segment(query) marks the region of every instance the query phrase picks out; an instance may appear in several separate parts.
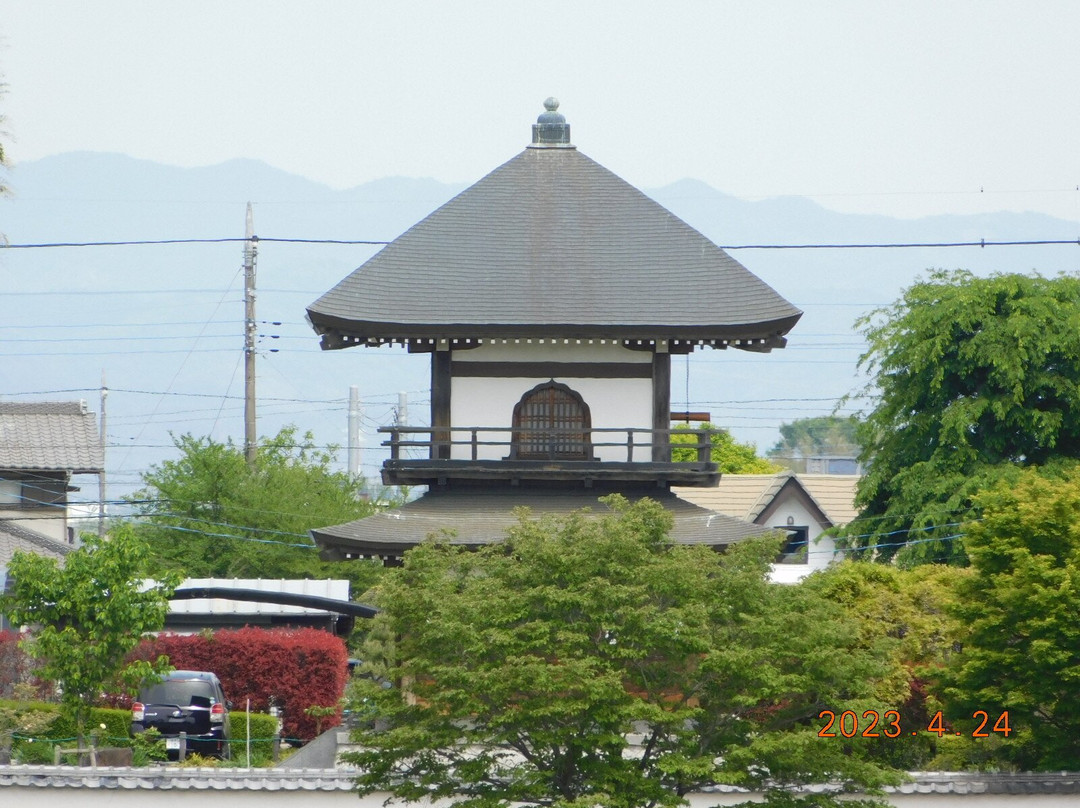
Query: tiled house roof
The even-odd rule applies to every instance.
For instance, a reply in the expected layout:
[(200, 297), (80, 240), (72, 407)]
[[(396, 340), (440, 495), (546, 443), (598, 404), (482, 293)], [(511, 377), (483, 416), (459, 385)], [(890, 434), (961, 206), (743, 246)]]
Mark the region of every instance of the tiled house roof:
[(44, 402), (22, 403), (0, 402), (0, 470), (39, 471), (64, 471), (75, 474), (102, 472), (104, 467), (103, 451), (99, 440), (97, 425), (94, 415), (86, 411), (82, 403), (77, 402)]
[(743, 475), (733, 474), (723, 475), (717, 488), (683, 488), (675, 489), (680, 496), (702, 507), (753, 522), (764, 514), (785, 485), (792, 482), (800, 486), (805, 494), (820, 511), (830, 526), (849, 523), (857, 514), (854, 504), (855, 488), (859, 479), (858, 475), (800, 474), (787, 471), (772, 475)]
[(59, 542), (9, 519), (0, 519), (0, 568), (6, 567), (16, 551), (31, 552), (44, 557), (61, 559), (73, 550), (69, 545)]

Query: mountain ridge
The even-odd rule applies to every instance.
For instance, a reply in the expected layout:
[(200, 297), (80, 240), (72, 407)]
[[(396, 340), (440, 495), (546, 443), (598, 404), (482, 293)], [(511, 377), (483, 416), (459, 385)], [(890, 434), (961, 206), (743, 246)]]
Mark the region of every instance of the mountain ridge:
[[(104, 371), (110, 388), (108, 467), (119, 491), (133, 490), (139, 472), (171, 456), (170, 432), (235, 438), (242, 435), (242, 244), (232, 243), (0, 250), (7, 285), (0, 299), (0, 395), (17, 400), (95, 390)], [(851, 325), (860, 314), (894, 301), (902, 289), (934, 267), (1053, 273), (1080, 269), (1077, 252), (1069, 246), (975, 248), (737, 249), (748, 245), (945, 243), (954, 241), (1072, 239), (1080, 224), (1035, 213), (942, 215), (900, 220), (875, 214), (838, 213), (802, 196), (744, 201), (690, 178), (644, 192), (719, 245), (728, 245), (739, 261), (806, 313), (783, 350), (762, 356), (733, 351), (699, 353), (673, 367), (673, 408), (710, 409), (714, 421), (764, 449), (775, 443), (780, 422), (831, 412), (834, 403), (861, 384), (854, 367), (863, 342)], [(191, 169), (101, 152), (78, 152), (22, 163), (9, 174), (15, 195), (0, 201), (0, 228), (11, 244), (80, 241), (243, 238), (246, 202), (254, 203), (256, 233), (263, 238), (390, 241), (467, 186), (427, 178), (389, 177), (340, 190), (246, 158)], [(373, 429), (392, 420), (398, 391), (409, 391), (412, 422), (425, 423), (428, 370), (424, 358), (391, 349), (323, 352), (303, 315), (307, 306), (379, 250), (379, 245), (266, 243), (258, 244), (259, 435), (269, 435), (288, 422), (313, 431), (321, 444), (344, 444), (348, 387), (357, 383), (367, 401), (365, 473), (373, 477), (383, 456)], [(782, 399), (769, 411), (753, 401)]]

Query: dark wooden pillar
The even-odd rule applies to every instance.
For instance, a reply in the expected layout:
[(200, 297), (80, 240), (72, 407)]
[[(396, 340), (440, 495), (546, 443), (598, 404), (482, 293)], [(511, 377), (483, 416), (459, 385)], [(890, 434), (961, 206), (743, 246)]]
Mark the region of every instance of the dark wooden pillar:
[(450, 459), (451, 395), (451, 350), (436, 350), (432, 353), (431, 368), (431, 419), (433, 447), (431, 455), (432, 459)]
[(652, 367), (653, 407), (653, 431), (654, 429), (652, 456), (653, 462), (670, 462), (670, 446), (664, 432), (656, 431), (670, 429), (671, 396), (671, 367), (670, 354), (658, 344), (653, 354)]

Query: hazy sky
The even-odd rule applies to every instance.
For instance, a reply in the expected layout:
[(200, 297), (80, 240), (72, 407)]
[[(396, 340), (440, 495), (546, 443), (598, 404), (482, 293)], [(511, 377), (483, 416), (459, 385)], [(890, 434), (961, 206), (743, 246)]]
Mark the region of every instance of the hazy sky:
[(238, 0), (152, 2), (145, 0), (5, 2), (0, 18), (0, 69), (9, 89), (1, 104), (17, 178), (17, 163), (71, 150), (111, 151), (178, 166), (210, 165), (235, 157), (254, 158), (339, 188), (394, 175), (472, 182), (524, 148), (545, 96), (558, 96), (579, 149), (636, 185), (649, 189), (689, 176), (746, 199), (789, 194), (811, 196), (832, 209), (905, 215), (992, 210), (1037, 210), (1080, 222), (1080, 40), (1080, 4), (1072, 0), (746, 2), (558, 2), (381, 2)]

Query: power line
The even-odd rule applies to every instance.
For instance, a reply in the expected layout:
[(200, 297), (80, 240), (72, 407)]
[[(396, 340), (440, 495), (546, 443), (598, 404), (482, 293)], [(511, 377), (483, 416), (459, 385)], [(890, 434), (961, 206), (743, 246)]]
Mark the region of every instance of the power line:
[[(743, 244), (717, 245), (723, 250), (736, 250), (871, 249), (939, 248), (1072, 245), (1080, 246), (1080, 238), (1069, 239), (991, 240), (940, 242), (898, 242), (864, 243)], [(0, 250), (9, 249), (76, 248), (99, 247), (243, 243), (251, 240), (239, 237), (222, 238), (196, 238), (144, 240), (64, 242), (44, 242), (0, 245)], [(255, 237), (256, 242), (328, 245), (386, 245), (392, 243), (386, 240)]]
[(383, 240), (343, 240), (325, 239), (256, 237), (252, 239), (241, 237), (229, 237), (225, 238), (196, 238), (144, 240), (66, 242), (47, 242), (0, 245), (0, 249), (78, 248), (93, 247), (142, 246), (197, 244), (212, 244), (245, 243), (250, 241), (284, 243), (322, 244), (345, 245), (385, 245), (391, 242)]

